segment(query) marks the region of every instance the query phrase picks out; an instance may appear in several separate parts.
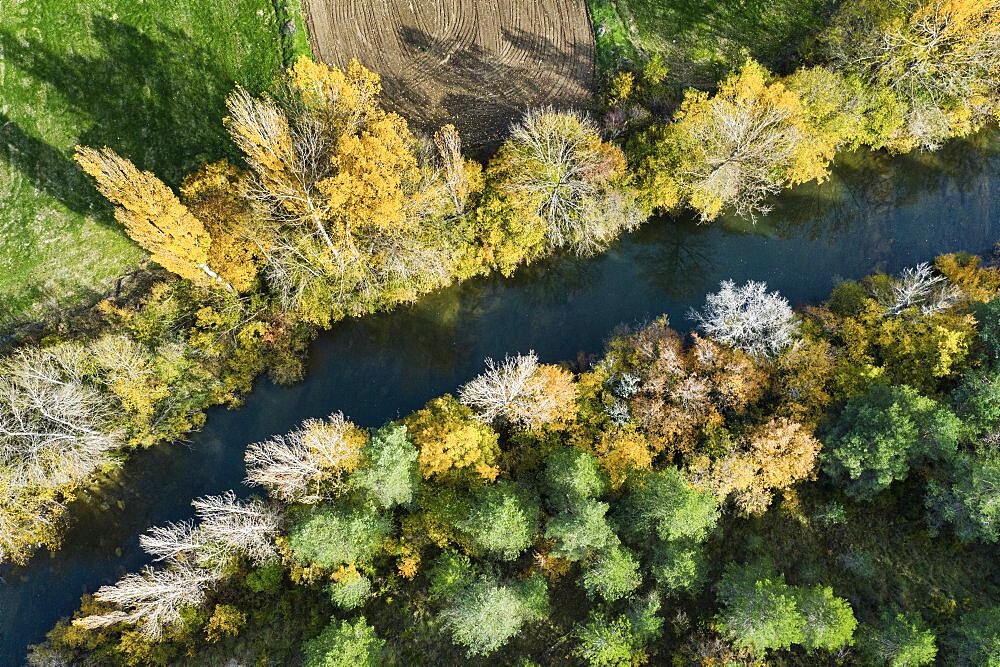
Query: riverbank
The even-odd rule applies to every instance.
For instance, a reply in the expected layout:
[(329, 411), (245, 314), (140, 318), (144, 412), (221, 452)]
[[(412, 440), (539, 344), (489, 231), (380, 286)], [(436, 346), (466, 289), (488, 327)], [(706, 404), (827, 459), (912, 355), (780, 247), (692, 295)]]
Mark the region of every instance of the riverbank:
[(343, 321), (313, 345), (303, 383), (285, 388), (262, 380), (239, 412), (216, 408), (188, 445), (136, 452), (115, 487), (78, 505), (63, 550), (51, 557), (36, 558), (27, 568), (3, 568), (0, 609), (15, 622), (4, 629), (0, 662), (20, 664), (26, 644), (37, 642), (58, 617), (70, 614), (83, 594), (145, 564), (136, 536), (151, 525), (189, 518), (189, 499), (242, 486), (244, 445), (290, 430), (300, 420), (341, 410), (360, 425), (375, 426), (414, 410), (434, 396), (451, 390), (478, 372), (485, 357), (534, 349), (545, 363), (599, 351), (607, 334), (620, 322), (633, 323), (666, 312), (677, 329), (686, 327), (685, 311), (725, 279), (766, 281), (797, 305), (823, 299), (839, 278), (858, 278), (878, 268), (891, 273), (949, 251), (987, 252), (1000, 234), (1000, 187), (994, 178), (1000, 166), (997, 144), (986, 135), (935, 154), (890, 159), (882, 155), (843, 156), (829, 184), (802, 187), (782, 198), (766, 225), (748, 229), (731, 219), (710, 227), (677, 220), (655, 222), (622, 240), (602, 256), (589, 259), (557, 258), (523, 270), (510, 279), (478, 279), (437, 292), (396, 312)]

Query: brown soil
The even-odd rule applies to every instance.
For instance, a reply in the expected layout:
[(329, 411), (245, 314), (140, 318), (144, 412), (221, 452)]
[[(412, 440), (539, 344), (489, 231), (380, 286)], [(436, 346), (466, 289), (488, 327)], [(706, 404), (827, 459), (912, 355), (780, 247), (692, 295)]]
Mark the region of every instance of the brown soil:
[(504, 138), (512, 122), (528, 107), (551, 105), (558, 108), (590, 106), (594, 72), (594, 42), (584, 0), (304, 0), (314, 54), (327, 63), (343, 66), (353, 57), (381, 75), (386, 106), (404, 115), (415, 127), (429, 132), (446, 123), (454, 123), (468, 147), (491, 147)]

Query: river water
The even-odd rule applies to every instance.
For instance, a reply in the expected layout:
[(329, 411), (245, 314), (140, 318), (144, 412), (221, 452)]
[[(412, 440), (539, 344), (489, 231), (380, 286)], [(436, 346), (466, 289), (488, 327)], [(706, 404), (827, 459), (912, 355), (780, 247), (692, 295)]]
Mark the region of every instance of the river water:
[(43, 553), (25, 568), (0, 568), (0, 666), (22, 664), (28, 644), (43, 640), (45, 632), (61, 617), (71, 614), (82, 596), (149, 561), (138, 547), (138, 535), (151, 525), (190, 517), (190, 499), (235, 488), (242, 495), (244, 445), (293, 428), (300, 420), (341, 410), (360, 425), (375, 426), (416, 409), (429, 399), (454, 389), (481, 370), (483, 357), (534, 350), (545, 363), (576, 359), (579, 353), (598, 352), (609, 333), (620, 323), (634, 324), (667, 312), (676, 329), (690, 328), (685, 313), (724, 279), (765, 281), (797, 305), (824, 298), (839, 279), (860, 277), (875, 270), (894, 272), (948, 251), (988, 252), (1000, 237), (1000, 137), (991, 133), (953, 144), (937, 154), (896, 157), (864, 153), (842, 156), (829, 183), (799, 187), (778, 197), (773, 212), (753, 225), (729, 219), (704, 227), (684, 219), (655, 220), (599, 256), (590, 259), (556, 258), (522, 270), (511, 279), (479, 279), (429, 295), (415, 305), (386, 314), (342, 322), (314, 343), (305, 382), (284, 388), (262, 380), (240, 410), (212, 409), (205, 429), (188, 441), (132, 454), (119, 484), (77, 507), (62, 550), (51, 556)]

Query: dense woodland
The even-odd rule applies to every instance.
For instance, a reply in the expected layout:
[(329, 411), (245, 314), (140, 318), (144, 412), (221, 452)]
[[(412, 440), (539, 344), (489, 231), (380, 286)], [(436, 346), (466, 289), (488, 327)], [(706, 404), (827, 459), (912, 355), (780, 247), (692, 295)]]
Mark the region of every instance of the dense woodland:
[(611, 338), (602, 357), (581, 368), (541, 364), (533, 354), (487, 361), (483, 374), (398, 421), (367, 432), (337, 413), (246, 448), (247, 482), (267, 495), (243, 501), (231, 493), (193, 501), (198, 520), (153, 527), (140, 541), (157, 563), (87, 597), (76, 618), (57, 627), (32, 656), (33, 664), (214, 664), (234, 657), (243, 664), (290, 664), (302, 651), (306, 665), (519, 664), (795, 664), (1000, 665), (1000, 593), (995, 551), (1000, 532), (1000, 466), (996, 434), (1000, 421), (1000, 270), (968, 255), (947, 255), (894, 276), (880, 274), (838, 286), (825, 304), (798, 313), (762, 283), (722, 284), (691, 317), (698, 330), (684, 338), (661, 319)]
[[(484, 375), (406, 418), (369, 434), (337, 414), (247, 449), (248, 481), (268, 497), (245, 502), (228, 495), (196, 500), (199, 521), (151, 529), (143, 544), (163, 564), (103, 589), (32, 658), (37, 663), (158, 663), (228, 654), (285, 664), (304, 650), (308, 664), (433, 664), (469, 660), (639, 664), (648, 659), (707, 664), (835, 660), (906, 665), (941, 659), (972, 665), (1000, 659), (991, 545), (997, 539), (995, 338), (997, 270), (964, 256), (947, 256), (902, 274), (840, 285), (826, 305), (795, 314), (762, 284), (723, 285), (692, 318), (701, 333), (686, 341), (661, 322), (613, 339), (601, 362), (571, 371), (523, 356), (490, 362)], [(755, 219), (782, 188), (825, 178), (837, 151), (866, 147), (894, 152), (930, 150), (995, 120), (1000, 110), (1000, 5), (985, 0), (846, 0), (796, 72), (778, 77), (751, 60), (707, 91), (690, 91), (670, 105), (664, 63), (655, 57), (610, 77), (600, 120), (575, 111), (531, 110), (485, 165), (467, 158), (453, 126), (423, 137), (379, 106), (380, 79), (356, 61), (343, 70), (299, 58), (272, 97), (233, 90), (224, 124), (243, 161), (208, 163), (185, 179), (179, 193), (108, 148), (78, 146), (77, 162), (116, 207), (116, 219), (170, 276), (134, 302), (105, 301), (85, 328), (55, 332), (0, 359), (0, 561), (24, 562), (39, 548), (57, 549), (73, 495), (114, 472), (130, 449), (176, 440), (202, 424), (207, 406), (238, 403), (262, 372), (283, 383), (301, 378), (303, 353), (316, 332), (342, 319), (393, 307), (457, 280), (518, 267), (553, 252), (596, 253), (655, 213), (693, 209), (706, 223), (729, 212)]]

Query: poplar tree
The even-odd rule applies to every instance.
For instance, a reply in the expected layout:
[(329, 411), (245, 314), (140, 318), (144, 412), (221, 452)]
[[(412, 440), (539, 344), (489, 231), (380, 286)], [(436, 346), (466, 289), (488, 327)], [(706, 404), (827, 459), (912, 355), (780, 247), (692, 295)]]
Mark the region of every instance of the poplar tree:
[(231, 289), (208, 265), (208, 255), (211, 239), (204, 226), (180, 201), (170, 188), (151, 172), (141, 171), (129, 160), (120, 156), (108, 147), (99, 150), (77, 145), (75, 159), (82, 169), (96, 180), (99, 192), (116, 206), (115, 217), (126, 229), (129, 236), (152, 255), (153, 260), (168, 270), (199, 285), (208, 286), (221, 285)]

